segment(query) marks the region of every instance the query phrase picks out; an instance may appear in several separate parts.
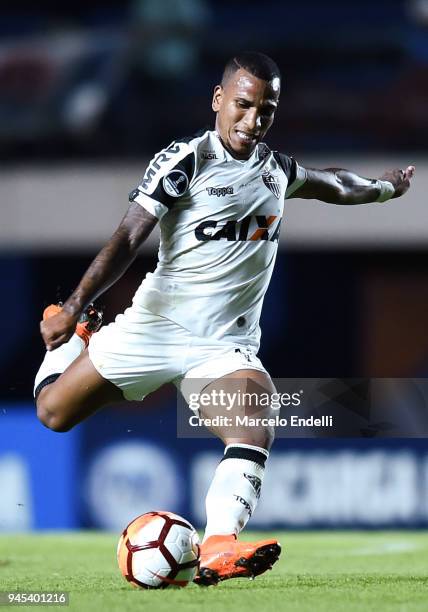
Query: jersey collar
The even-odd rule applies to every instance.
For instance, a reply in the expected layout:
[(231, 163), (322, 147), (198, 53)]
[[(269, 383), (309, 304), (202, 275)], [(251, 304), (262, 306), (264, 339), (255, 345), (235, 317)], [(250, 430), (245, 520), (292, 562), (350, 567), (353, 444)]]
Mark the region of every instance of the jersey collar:
[(217, 132), (215, 130), (210, 132), (210, 135), (213, 147), (216, 153), (223, 158), (224, 161), (233, 162), (243, 165), (257, 161), (266, 157), (266, 150), (269, 150), (265, 143), (258, 143), (255, 148), (252, 154), (248, 159), (244, 160), (240, 160), (235, 158), (227, 151), (223, 145)]

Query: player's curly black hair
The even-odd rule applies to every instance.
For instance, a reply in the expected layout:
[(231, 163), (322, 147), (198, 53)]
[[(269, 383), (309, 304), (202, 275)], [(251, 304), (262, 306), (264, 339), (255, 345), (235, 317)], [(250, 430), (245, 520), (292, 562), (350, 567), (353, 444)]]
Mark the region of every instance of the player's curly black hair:
[(272, 81), (272, 79), (277, 78), (281, 79), (281, 73), (276, 63), (268, 56), (263, 53), (257, 52), (243, 52), (231, 58), (227, 63), (224, 70), (221, 83), (224, 85), (236, 71), (241, 68), (258, 78), (267, 81)]

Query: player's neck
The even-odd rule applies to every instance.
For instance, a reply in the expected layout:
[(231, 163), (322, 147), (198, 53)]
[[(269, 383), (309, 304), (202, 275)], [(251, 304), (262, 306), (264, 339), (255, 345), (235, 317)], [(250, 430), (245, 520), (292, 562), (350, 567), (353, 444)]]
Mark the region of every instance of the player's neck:
[(235, 152), (229, 147), (227, 145), (222, 138), (217, 128), (216, 127), (215, 131), (221, 144), (227, 153), (228, 153), (236, 160), (242, 162), (248, 161), (253, 154), (255, 150), (255, 148), (251, 153), (251, 154), (245, 157), (237, 156)]

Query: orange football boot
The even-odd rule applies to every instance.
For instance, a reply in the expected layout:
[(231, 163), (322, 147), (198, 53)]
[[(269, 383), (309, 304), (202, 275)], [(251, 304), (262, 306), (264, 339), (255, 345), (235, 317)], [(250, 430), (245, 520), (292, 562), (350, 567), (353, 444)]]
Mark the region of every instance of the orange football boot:
[[(80, 317), (76, 327), (75, 333), (84, 341), (86, 347), (88, 346), (91, 335), (100, 329), (102, 322), (102, 311), (97, 310), (91, 303), (82, 314)], [(62, 311), (62, 303), (60, 302), (57, 304), (52, 304), (46, 307), (43, 313), (43, 320), (46, 320)]]
[(272, 569), (273, 564), (278, 560), (281, 552), (281, 545), (274, 539), (253, 542), (237, 541), (235, 535), (210, 536), (201, 546), (200, 569), (194, 581), (201, 586), (215, 585), (220, 581), (232, 578), (247, 577), (252, 579), (268, 570)]

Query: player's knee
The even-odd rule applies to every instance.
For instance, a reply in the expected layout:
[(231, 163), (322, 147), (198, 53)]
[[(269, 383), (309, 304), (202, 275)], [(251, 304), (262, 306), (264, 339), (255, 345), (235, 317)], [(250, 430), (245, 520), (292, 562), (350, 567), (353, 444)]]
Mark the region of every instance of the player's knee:
[(269, 451), (273, 443), (275, 436), (275, 432), (274, 427), (268, 426), (261, 426), (257, 428), (251, 428), (251, 433), (243, 439), (242, 438), (241, 443), (247, 444), (258, 447), (263, 448)]
[(72, 424), (60, 414), (51, 407), (48, 403), (38, 400), (37, 403), (37, 416), (40, 422), (46, 427), (51, 430), (55, 432), (61, 433), (69, 431), (72, 427)]
[(258, 442), (256, 445), (266, 449), (266, 450), (270, 450), (274, 440), (275, 436), (275, 430), (273, 426), (268, 426), (261, 428), (261, 431), (257, 434)]

